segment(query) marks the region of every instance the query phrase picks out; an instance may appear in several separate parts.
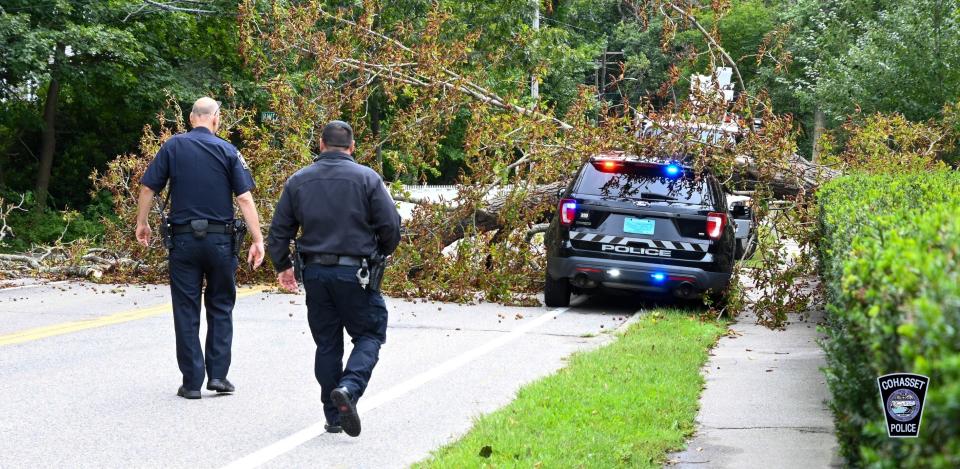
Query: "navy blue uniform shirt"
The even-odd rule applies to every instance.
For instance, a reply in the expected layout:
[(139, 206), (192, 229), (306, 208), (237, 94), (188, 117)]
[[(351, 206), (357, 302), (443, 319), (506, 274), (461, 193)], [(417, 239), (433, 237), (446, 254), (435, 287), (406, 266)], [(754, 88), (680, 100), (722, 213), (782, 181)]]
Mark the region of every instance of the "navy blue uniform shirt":
[(267, 242), (267, 249), (278, 273), (291, 267), (289, 244), (302, 227), (302, 233), (299, 242), (302, 254), (332, 254), (344, 256), (367, 257), (377, 252), (383, 255), (390, 255), (400, 242), (400, 216), (380, 176), (373, 169), (356, 163), (349, 154), (335, 151), (323, 152), (311, 165), (301, 169), (288, 179), (274, 213)]
[(205, 127), (197, 127), (186, 133), (175, 135), (165, 142), (141, 179), (142, 183), (157, 193), (161, 192), (169, 179), (171, 192), (169, 221), (173, 224), (188, 224), (191, 220), (202, 219), (225, 224), (231, 223), (234, 217), (233, 196), (240, 195), (253, 189), (255, 185), (246, 165), (233, 145), (217, 137)]

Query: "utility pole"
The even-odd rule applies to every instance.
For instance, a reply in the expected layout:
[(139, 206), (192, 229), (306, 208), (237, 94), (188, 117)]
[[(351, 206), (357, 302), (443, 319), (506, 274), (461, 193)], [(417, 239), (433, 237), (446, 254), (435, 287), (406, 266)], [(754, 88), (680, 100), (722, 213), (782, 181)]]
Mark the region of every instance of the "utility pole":
[(604, 47), (599, 70), (599, 84), (598, 93), (601, 101), (605, 101), (606, 96), (607, 78), (607, 57), (608, 53), (607, 48), (608, 47), (605, 43)]
[[(532, 26), (535, 35), (537, 35), (540, 29), (540, 0), (533, 0), (534, 6), (534, 12)], [(531, 97), (535, 104), (539, 99), (539, 89), (538, 78), (534, 71), (531, 75)], [(535, 40), (533, 44), (537, 47), (537, 41)]]
[(819, 163), (819, 161), (822, 156), (822, 147), (820, 143), (821, 138), (825, 131), (825, 114), (821, 107), (817, 106), (814, 112), (814, 121), (813, 142), (812, 155), (811, 160), (815, 163)]

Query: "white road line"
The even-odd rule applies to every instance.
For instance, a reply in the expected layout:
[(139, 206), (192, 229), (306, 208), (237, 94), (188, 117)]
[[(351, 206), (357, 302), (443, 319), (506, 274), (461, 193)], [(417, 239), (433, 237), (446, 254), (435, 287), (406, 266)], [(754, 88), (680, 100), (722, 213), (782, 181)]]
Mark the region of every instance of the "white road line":
[(0, 288), (0, 292), (3, 292), (30, 288), (46, 286), (57, 285), (67, 283), (70, 281), (55, 281), (57, 282), (37, 283), (17, 286), (11, 287)]
[[(449, 373), (494, 350), (520, 338), (525, 334), (564, 313), (571, 308), (567, 307), (552, 310), (529, 322), (523, 324), (508, 333), (456, 357), (368, 398), (362, 399), (358, 406), (358, 410), (361, 415), (396, 399), (431, 381)], [(227, 465), (222, 469), (241, 469), (256, 468), (290, 451), (325, 432), (324, 427), (325, 421), (320, 421), (310, 426)]]

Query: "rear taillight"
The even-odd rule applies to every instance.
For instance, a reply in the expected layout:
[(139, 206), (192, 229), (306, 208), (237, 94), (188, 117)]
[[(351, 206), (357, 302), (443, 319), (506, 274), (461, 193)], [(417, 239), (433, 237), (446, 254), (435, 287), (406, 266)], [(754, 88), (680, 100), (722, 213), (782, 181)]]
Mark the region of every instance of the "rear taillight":
[(562, 199), (559, 205), (560, 221), (561, 225), (568, 226), (572, 225), (575, 219), (577, 204), (574, 199)]
[(706, 229), (708, 236), (712, 239), (719, 239), (721, 236), (727, 222), (727, 216), (725, 213), (715, 212), (708, 213), (706, 224)]

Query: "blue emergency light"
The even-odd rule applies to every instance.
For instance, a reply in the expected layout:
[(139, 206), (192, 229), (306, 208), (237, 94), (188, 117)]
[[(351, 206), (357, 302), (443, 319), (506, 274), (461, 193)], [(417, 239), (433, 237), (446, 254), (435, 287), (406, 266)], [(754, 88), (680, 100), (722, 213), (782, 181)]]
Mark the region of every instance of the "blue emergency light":
[(674, 178), (680, 175), (681, 169), (679, 165), (671, 163), (665, 167), (665, 173), (667, 177)]
[(661, 283), (666, 279), (666, 275), (664, 273), (656, 272), (658, 273), (653, 273), (652, 272), (651, 277), (655, 283)]

